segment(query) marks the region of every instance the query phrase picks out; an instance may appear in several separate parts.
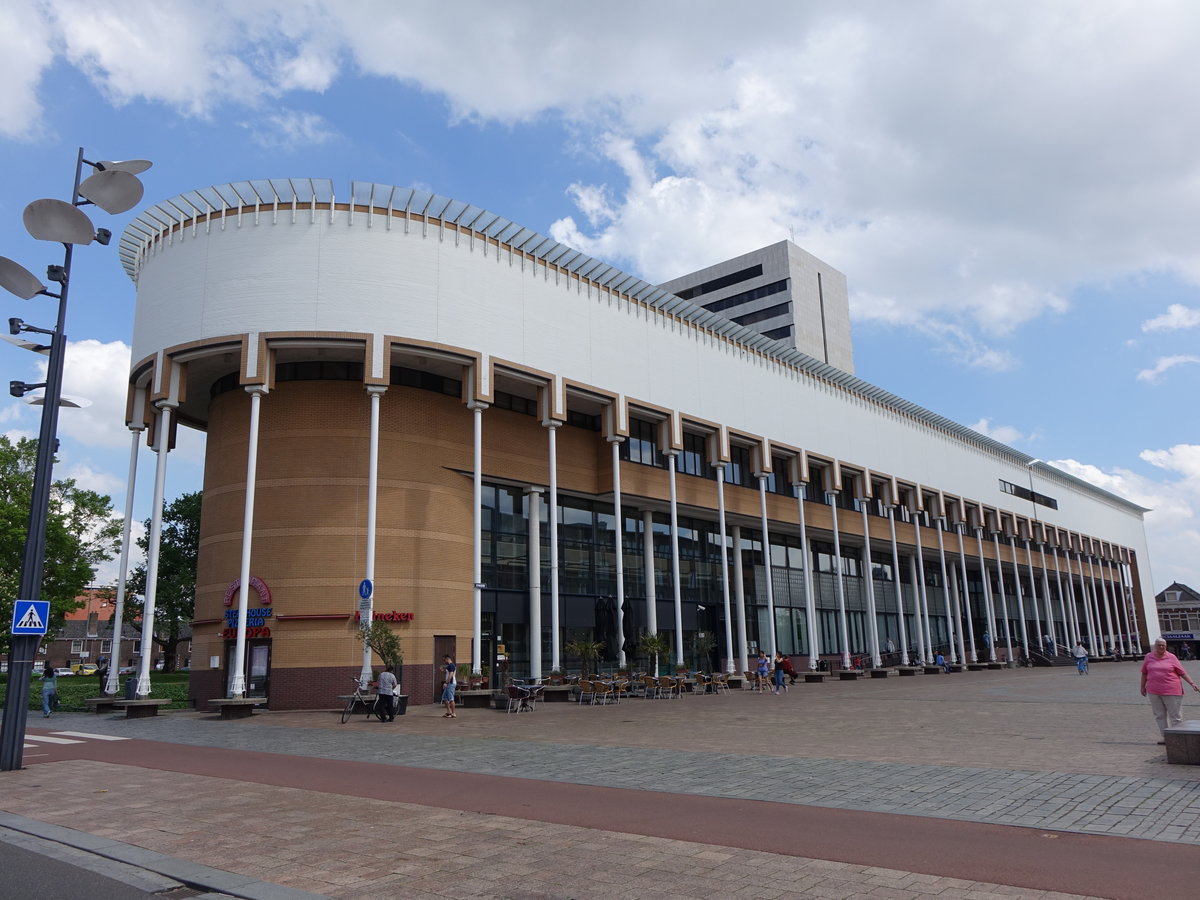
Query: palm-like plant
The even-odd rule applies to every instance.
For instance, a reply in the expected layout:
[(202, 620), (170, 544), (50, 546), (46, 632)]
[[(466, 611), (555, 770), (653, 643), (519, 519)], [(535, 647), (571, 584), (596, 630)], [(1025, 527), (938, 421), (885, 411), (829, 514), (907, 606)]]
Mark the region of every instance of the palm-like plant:
[(581, 674), (586, 677), (590, 674), (591, 662), (599, 657), (605, 646), (604, 642), (585, 639), (575, 639), (566, 643), (564, 648), (569, 654), (578, 656), (581, 661)]
[(668, 653), (671, 647), (670, 640), (661, 633), (644, 632), (637, 645), (637, 652), (651, 658), (654, 677), (658, 677), (659, 656)]

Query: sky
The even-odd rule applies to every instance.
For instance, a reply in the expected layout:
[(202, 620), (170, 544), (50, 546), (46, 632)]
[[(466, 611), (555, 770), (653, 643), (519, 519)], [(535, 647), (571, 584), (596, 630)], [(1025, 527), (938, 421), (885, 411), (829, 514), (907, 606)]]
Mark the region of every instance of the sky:
[[(122, 216), (93, 211), (94, 223), (118, 235), (140, 209), (188, 190), (252, 178), (329, 177), (344, 192), (352, 179), (418, 187), (481, 206), (655, 283), (788, 237), (848, 275), (857, 376), (1144, 506), (1154, 589), (1179, 581), (1200, 588), (1200, 440), (1195, 425), (1200, 364), (1200, 153), (1200, 5), (1184, 0), (769, 2), (731, 4), (723, 0), (495, 3), (280, 0), (245, 2), (6, 0), (0, 5), (0, 252), (40, 275), (62, 252), (25, 234), (20, 214), (34, 198), (69, 198), (79, 146), (90, 160), (150, 158), (144, 203)], [(61, 414), (58, 476), (112, 496), (118, 513), (124, 509), (130, 441), (123, 414), (136, 290), (118, 263), (115, 240), (76, 250), (69, 304), (64, 392), (92, 402)], [(200, 487), (204, 436), (184, 430), (168, 465), (166, 499)], [(40, 409), (6, 397), (0, 404), (0, 434), (35, 437)], [(4, 344), (0, 359), (8, 378), (40, 382), (39, 356)], [(7, 297), (4, 315), (52, 325), (53, 301)], [(150, 516), (154, 455), (140, 453), (135, 517)], [(98, 572), (97, 583), (115, 581), (115, 563)]]

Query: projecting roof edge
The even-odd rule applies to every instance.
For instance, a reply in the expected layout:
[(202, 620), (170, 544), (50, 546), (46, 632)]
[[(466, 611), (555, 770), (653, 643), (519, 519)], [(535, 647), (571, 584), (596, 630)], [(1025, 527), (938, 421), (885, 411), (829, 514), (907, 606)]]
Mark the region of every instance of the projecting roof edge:
[[(352, 217), (358, 207), (383, 213), (427, 216), (497, 241), (604, 288), (619, 293), (751, 349), (824, 382), (1022, 466), (1032, 465), (1034, 458), (777, 341), (717, 315), (692, 302), (482, 208), (426, 191), (352, 180), (348, 197)], [(145, 250), (165, 233), (190, 224), (194, 228), (200, 217), (233, 209), (296, 213), (338, 203), (331, 179), (289, 178), (250, 180), (190, 191), (143, 210), (127, 227), (120, 241), (120, 256), (126, 272), (135, 283)], [(1051, 471), (1073, 486), (1139, 512), (1148, 510), (1056, 468)]]

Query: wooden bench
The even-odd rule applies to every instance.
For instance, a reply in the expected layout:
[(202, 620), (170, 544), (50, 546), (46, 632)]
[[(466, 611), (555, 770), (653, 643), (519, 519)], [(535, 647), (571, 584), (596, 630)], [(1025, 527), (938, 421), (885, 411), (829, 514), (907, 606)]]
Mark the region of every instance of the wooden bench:
[(968, 663), (966, 668), (970, 671), (982, 671), (987, 669), (987, 663)]
[(925, 671), (925, 667), (919, 666), (897, 666), (897, 671), (900, 676), (914, 676), (919, 672)]
[(926, 665), (922, 667), (925, 675), (932, 675), (941, 674), (943, 671), (943, 667), (936, 665)]
[(870, 678), (887, 678), (890, 674), (891, 669), (885, 668), (874, 668), (870, 670)]
[(837, 672), (839, 679), (845, 681), (853, 681), (858, 679), (863, 674), (863, 670), (859, 669), (842, 669)]
[(87, 706), (88, 710), (100, 714), (109, 714), (114, 712), (114, 705), (118, 698), (112, 697), (86, 698), (83, 703)]
[(1166, 748), (1167, 762), (1171, 764), (1184, 765), (1200, 765), (1200, 720), (1185, 720), (1175, 726), (1167, 728), (1164, 733)]
[(222, 719), (237, 719), (249, 717), (253, 714), (254, 708), (258, 706), (264, 706), (267, 702), (266, 698), (222, 698), (208, 701), (209, 706), (218, 707)]
[(988, 662), (985, 667), (989, 670), (1002, 670), (1006, 667), (1004, 662), (995, 661), (997, 662)]
[(809, 671), (804, 673), (804, 681), (807, 683), (823, 683), (827, 673), (822, 671)]
[(159, 707), (169, 705), (172, 701), (168, 699), (143, 698), (132, 700), (114, 700), (112, 705), (114, 709), (124, 709), (126, 718), (130, 719), (157, 716)]
[(954, 664), (952, 663), (947, 666), (949, 673), (961, 673), (965, 667), (961, 664)]

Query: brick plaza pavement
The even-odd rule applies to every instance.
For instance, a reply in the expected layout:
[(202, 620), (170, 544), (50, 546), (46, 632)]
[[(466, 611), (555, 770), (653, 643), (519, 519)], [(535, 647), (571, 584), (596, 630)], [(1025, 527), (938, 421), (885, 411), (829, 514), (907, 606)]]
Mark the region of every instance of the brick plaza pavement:
[[(359, 718), (344, 726), (329, 712), (269, 713), (236, 723), (193, 712), (140, 721), (104, 717), (64, 716), (66, 727), (182, 744), (398, 765), (532, 780), (745, 801), (871, 812), (1037, 828), (1053, 835), (1125, 835), (1180, 845), (1181, 860), (1195, 866), (1200, 835), (1200, 771), (1165, 765), (1147, 703), (1137, 694), (1137, 664), (1098, 664), (1086, 678), (1069, 669), (1010, 671), (794, 686), (785, 696), (742, 694), (628, 701), (604, 709), (549, 703), (531, 715), (464, 710), (456, 721), (443, 720), (437, 706), (410, 707), (408, 715), (388, 725)], [(472, 816), (456, 810), (237, 781), (202, 775), (67, 760), (43, 763), (56, 772), (34, 791), (5, 782), (4, 810), (58, 824), (103, 821), (111, 836), (166, 853), (198, 852), (197, 829), (216, 836), (230, 823), (261, 819), (281, 852), (251, 863), (258, 878), (339, 897), (438, 896), (616, 897), (625, 896), (905, 896), (1043, 895), (1015, 876), (994, 881), (1024, 885), (1020, 890), (946, 876), (953, 866), (882, 867), (802, 857), (722, 844), (717, 821), (700, 842), (534, 821), (519, 814)], [(235, 859), (240, 830), (204, 849), (208, 866)], [(504, 893), (496, 879), (514, 865), (515, 892)], [(163, 805), (179, 805), (182, 822), (163, 825)], [(481, 877), (480, 853), (497, 862)], [(38, 774), (37, 758), (27, 758), (26, 775)], [(386, 845), (382, 860), (370, 847)], [(402, 881), (405, 893), (387, 892)]]

